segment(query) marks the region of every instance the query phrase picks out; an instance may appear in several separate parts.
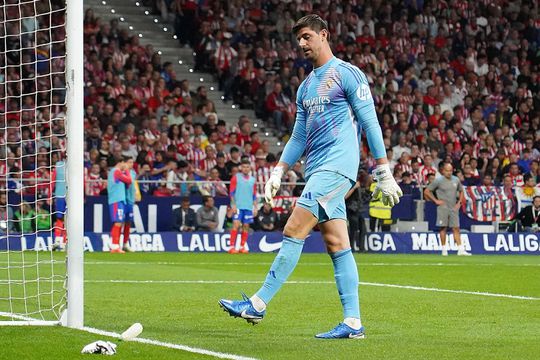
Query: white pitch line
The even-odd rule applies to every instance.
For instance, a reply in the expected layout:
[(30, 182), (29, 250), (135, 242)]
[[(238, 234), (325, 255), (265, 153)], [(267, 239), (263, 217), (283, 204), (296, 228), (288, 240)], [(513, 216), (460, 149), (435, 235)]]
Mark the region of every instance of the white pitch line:
[[(273, 264), (270, 262), (133, 262), (111, 261), (86, 261), (84, 265), (164, 265), (178, 265), (182, 266), (205, 265), (203, 266), (212, 265), (226, 266), (229, 265), (233, 266), (244, 265), (256, 265), (267, 266)], [(529, 267), (540, 267), (540, 264), (513, 264), (509, 263), (503, 264), (481, 263), (399, 263), (364, 263), (358, 262), (358, 266), (362, 267), (367, 266), (412, 266), (416, 267), (427, 266), (441, 267), (450, 266), (488, 266), (490, 267), (499, 265), (504, 266)], [(322, 262), (304, 263), (300, 262), (298, 266), (330, 266), (332, 262)]]
[[(524, 300), (540, 300), (540, 297), (534, 297), (495, 293), (461, 290), (457, 290), (425, 287), (405, 285), (368, 282), (360, 282), (360, 285), (382, 287), (396, 288), (412, 290), (427, 291), (449, 293), (474, 295), (481, 296), (505, 298)], [(116, 280), (86, 280), (85, 283), (106, 283), (129, 284), (261, 284), (261, 281), (249, 280)], [(320, 285), (325, 284), (335, 284), (335, 281), (287, 281), (286, 284), (316, 284)]]
[[(248, 357), (232, 354), (219, 352), (177, 344), (165, 342), (144, 338), (137, 338), (132, 339), (129, 341), (164, 347), (194, 353), (211, 356), (216, 358), (236, 360), (257, 360), (256, 358)], [(121, 338), (121, 334), (98, 329), (89, 327), (85, 327), (80, 330), (95, 334), (105, 336), (116, 338)]]
[(440, 292), (447, 293), (464, 294), (482, 296), (494, 297), (515, 299), (522, 300), (540, 300), (540, 298), (536, 297), (532, 297), (516, 295), (502, 294), (498, 293), (482, 292), (459, 290), (433, 288), (414, 286), (405, 285), (389, 284), (380, 283), (364, 282), (360, 282), (361, 285), (381, 287), (397, 288), (424, 291)]
[[(177, 344), (164, 342), (145, 338), (134, 338), (129, 341), (175, 349), (188, 352), (211, 356), (216, 358), (236, 360), (259, 360), (251, 357), (246, 357), (233, 354), (219, 352)], [(16, 319), (25, 321), (25, 325), (42, 325), (47, 322), (47, 325), (52, 325), (53, 321), (41, 321), (24, 315), (0, 312), (0, 316), (10, 317)], [(84, 327), (76, 330), (79, 330), (99, 335), (120, 339), (122, 338), (121, 334), (104, 330), (88, 327)], [(57, 321), (55, 325), (60, 325)]]

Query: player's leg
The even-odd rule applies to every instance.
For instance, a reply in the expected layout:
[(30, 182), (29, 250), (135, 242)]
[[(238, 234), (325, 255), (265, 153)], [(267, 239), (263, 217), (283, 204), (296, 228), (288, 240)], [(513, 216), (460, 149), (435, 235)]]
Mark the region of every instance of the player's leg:
[(345, 217), (345, 206), (344, 202), (333, 209), (327, 209), (331, 212), (332, 219), (319, 225), (328, 252), (331, 258), (333, 263), (335, 279), (338, 292), (343, 309), (344, 320), (333, 329), (325, 333), (317, 334), (316, 337), (325, 339), (340, 338), (353, 338), (357, 339), (365, 337), (365, 333), (361, 323), (358, 290), (359, 278), (356, 263), (350, 245)]
[(111, 253), (124, 253), (120, 246), (119, 241), (120, 243), (120, 237), (124, 220), (124, 206), (123, 202), (116, 202), (109, 205), (110, 212), (112, 225), (111, 232), (112, 245), (111, 246)]
[(449, 218), (450, 214), (449, 209), (443, 206), (437, 206), (437, 225), (439, 228), (439, 232), (441, 243), (441, 252), (442, 256), (448, 256), (447, 240), (446, 242), (447, 234), (447, 228), (449, 224)]
[(246, 243), (249, 235), (250, 225), (251, 224), (252, 224), (254, 220), (253, 216), (253, 212), (248, 210), (243, 210), (242, 219), (242, 231), (243, 229), (241, 236), (241, 247), (240, 252), (243, 253), (248, 253), (248, 249), (246, 247)]
[(66, 232), (64, 220), (64, 216), (66, 211), (66, 201), (64, 197), (59, 197), (55, 199), (55, 211), (54, 211), (56, 218), (54, 226), (54, 236), (55, 240), (54, 249), (64, 249), (65, 245), (67, 241), (66, 236)]
[(130, 230), (131, 224), (133, 220), (133, 204), (127, 204), (126, 202), (125, 207), (125, 221), (123, 224), (123, 245), (122, 247), (124, 251), (131, 252), (132, 250), (129, 245), (130, 234)]
[(317, 223), (317, 219), (312, 212), (300, 206), (296, 206), (285, 227), (282, 245), (270, 269), (262, 286), (257, 293), (250, 298), (243, 294), (243, 300), (237, 301), (222, 299), (219, 302), (220, 306), (232, 316), (245, 318), (248, 322), (255, 324), (261, 321), (265, 314), (266, 306), (279, 290), (296, 266), (300, 257), (305, 239), (311, 230)]
[(441, 249), (442, 247), (441, 253), (443, 256), (447, 256), (448, 255), (447, 242), (446, 240), (447, 236), (447, 228), (445, 227), (440, 227), (439, 232), (439, 234), (441, 242)]
[(237, 249), (236, 251), (236, 245), (238, 233), (238, 229), (241, 227), (240, 214), (240, 210), (237, 210), (235, 214), (233, 216), (233, 225), (230, 234), (230, 238), (229, 242), (230, 248), (228, 252), (231, 254), (239, 253)]
[(457, 255), (460, 256), (469, 256), (472, 254), (465, 250), (464, 244), (462, 243), (460, 235), (459, 218), (459, 213), (458, 211), (454, 211), (450, 220), (450, 222), (449, 226), (451, 226), (453, 231), (454, 240), (458, 246), (458, 250)]

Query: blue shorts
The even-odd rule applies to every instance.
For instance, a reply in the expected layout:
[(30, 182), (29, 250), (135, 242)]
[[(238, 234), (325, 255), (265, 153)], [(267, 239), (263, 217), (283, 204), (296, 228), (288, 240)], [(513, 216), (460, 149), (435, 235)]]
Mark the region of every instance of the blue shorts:
[(134, 204), (125, 203), (124, 207), (125, 219), (126, 222), (132, 222), (133, 220), (133, 214)]
[(59, 219), (63, 219), (66, 209), (66, 201), (65, 197), (59, 197), (55, 199), (55, 208), (56, 218)]
[(300, 198), (297, 201), (297, 205), (311, 212), (317, 218), (319, 223), (334, 219), (347, 219), (345, 201), (345, 196), (355, 183), (352, 180), (340, 174), (330, 171), (322, 171), (312, 174), (308, 180)]
[(237, 211), (233, 216), (233, 221), (239, 221), (243, 224), (252, 224), (254, 221), (253, 212), (250, 210), (241, 209), (237, 209)]
[(125, 202), (121, 201), (122, 202), (117, 202), (110, 204), (109, 203), (110, 217), (112, 223), (123, 223), (125, 220)]

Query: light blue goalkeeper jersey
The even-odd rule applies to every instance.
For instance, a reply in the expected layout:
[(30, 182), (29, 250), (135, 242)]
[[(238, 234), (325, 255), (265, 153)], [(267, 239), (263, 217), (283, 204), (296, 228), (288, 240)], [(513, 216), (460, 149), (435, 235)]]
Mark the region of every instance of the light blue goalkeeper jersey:
[(306, 159), (306, 168), (305, 175), (307, 180), (314, 173), (320, 171), (331, 171), (339, 173), (354, 181), (356, 180), (360, 155), (360, 136), (361, 128), (365, 131), (372, 154), (377, 159), (387, 157), (381, 130), (376, 114), (369, 84), (365, 75), (355, 66), (334, 57), (323, 66), (314, 69), (302, 83), (298, 89), (296, 102), (297, 108), (296, 120), (292, 135), (285, 147), (280, 160), (291, 166), (305, 153)]

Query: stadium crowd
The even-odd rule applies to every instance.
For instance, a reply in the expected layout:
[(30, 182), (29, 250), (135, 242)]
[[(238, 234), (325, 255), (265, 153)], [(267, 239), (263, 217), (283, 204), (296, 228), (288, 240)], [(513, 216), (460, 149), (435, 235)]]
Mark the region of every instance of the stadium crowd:
[[(290, 2), (251, 0), (197, 2), (185, 0), (147, 0), (161, 15), (174, 18), (180, 45), (194, 47), (196, 70), (213, 72), (227, 101), (250, 108), (286, 141), (294, 123), (295, 99), (298, 86), (312, 70), (290, 30), (296, 18), (315, 12), (328, 21), (335, 55), (360, 67), (368, 77), (395, 178), (405, 185), (426, 185), (430, 174), (436, 174), (440, 163), (451, 162), (463, 184), (520, 186), (527, 182), (537, 185), (540, 181), (540, 104), (539, 91), (540, 22), (535, 1), (358, 1)], [(249, 159), (258, 182), (264, 183), (280, 155), (270, 153), (270, 144), (252, 126), (252, 119), (242, 115), (233, 127), (219, 117), (204, 85), (195, 88), (175, 72), (172, 63), (164, 62), (151, 45), (144, 46), (117, 21), (103, 22), (88, 8), (84, 19), (85, 139), (86, 196), (103, 194), (108, 169), (124, 156), (134, 157), (142, 194), (161, 196), (197, 194), (215, 196), (228, 196), (227, 182), (236, 172), (243, 156)], [(42, 198), (51, 194), (48, 181), (24, 182), (33, 179), (50, 179), (53, 166), (64, 157), (65, 141), (64, 74), (64, 15), (62, 0), (36, 1), (36, 6), (8, 0), (5, 6), (0, 46), (6, 56), (0, 58), (4, 86), (0, 86), (0, 137), (3, 161), (0, 165), (0, 179), (6, 188)], [(294, 183), (303, 181), (300, 162), (286, 176), (291, 185), (282, 187), (282, 195), (298, 195), (299, 189)], [(375, 164), (363, 140), (362, 165), (369, 171)]]

